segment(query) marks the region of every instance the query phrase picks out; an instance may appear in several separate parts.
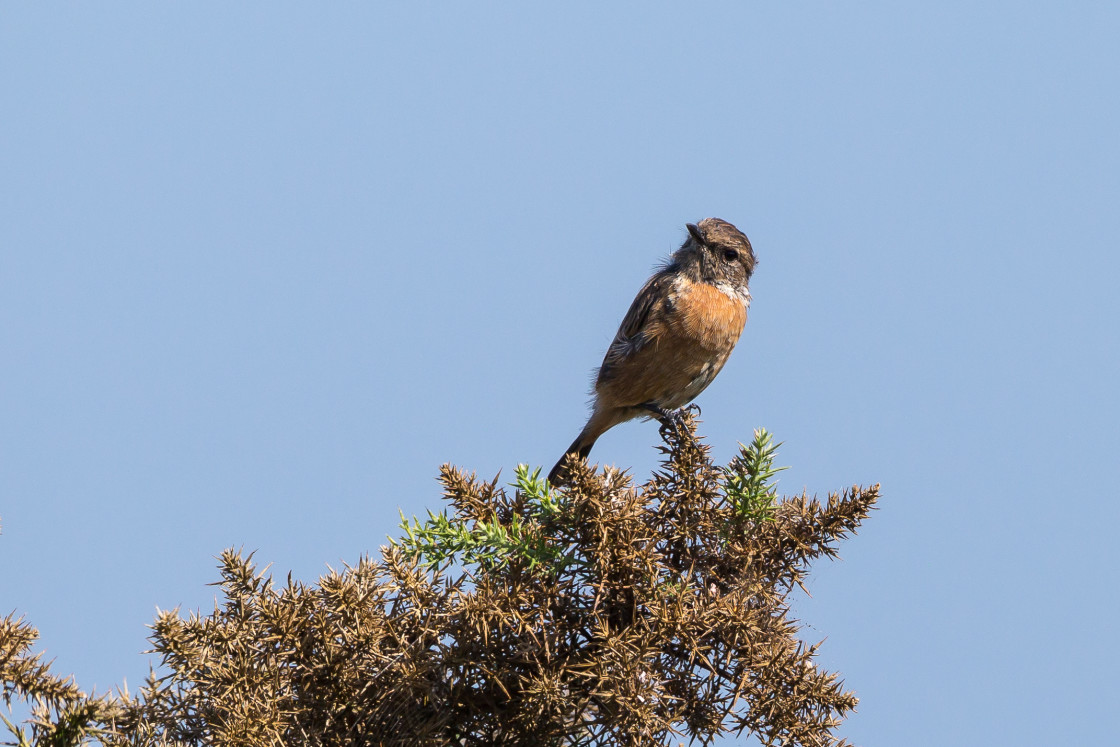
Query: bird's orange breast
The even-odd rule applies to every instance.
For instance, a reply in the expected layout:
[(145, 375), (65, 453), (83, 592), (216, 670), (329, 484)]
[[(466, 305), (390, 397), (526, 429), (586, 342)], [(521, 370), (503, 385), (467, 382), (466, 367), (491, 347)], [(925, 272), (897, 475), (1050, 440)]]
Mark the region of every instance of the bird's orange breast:
[(738, 340), (744, 328), (747, 317), (747, 307), (744, 299), (729, 288), (725, 290), (712, 284), (683, 280), (678, 285), (672, 318), (666, 331), (674, 336), (682, 337), (703, 349), (716, 354), (729, 353)]
[(723, 367), (743, 330), (747, 314), (745, 298), (731, 290), (727, 291), (710, 284), (679, 278), (666, 298), (656, 306), (643, 330), (645, 339), (642, 345), (612, 363), (609, 376), (600, 375), (596, 384), (597, 396), (614, 406), (632, 406), (651, 402), (667, 409), (675, 409), (686, 404), (706, 388)]

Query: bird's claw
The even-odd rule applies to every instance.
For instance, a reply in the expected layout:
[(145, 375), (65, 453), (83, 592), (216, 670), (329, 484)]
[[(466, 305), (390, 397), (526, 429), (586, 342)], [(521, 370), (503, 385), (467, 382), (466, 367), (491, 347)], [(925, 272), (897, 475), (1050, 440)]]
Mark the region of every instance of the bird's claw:
[(640, 406), (659, 420), (660, 424), (659, 432), (663, 438), (671, 436), (681, 439), (686, 431), (684, 423), (687, 415), (699, 416), (701, 412), (700, 407), (695, 404), (690, 404), (676, 410), (669, 411), (653, 403), (647, 403)]

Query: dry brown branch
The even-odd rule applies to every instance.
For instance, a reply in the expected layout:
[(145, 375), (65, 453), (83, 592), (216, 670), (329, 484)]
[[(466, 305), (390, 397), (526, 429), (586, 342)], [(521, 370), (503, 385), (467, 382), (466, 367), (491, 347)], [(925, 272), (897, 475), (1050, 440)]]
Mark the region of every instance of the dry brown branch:
[(0, 630), (0, 662), (5, 694), (37, 692), (56, 708), (100, 702), (88, 722), (108, 730), (94, 736), (109, 745), (611, 745), (676, 744), (682, 737), (704, 743), (727, 731), (748, 731), (766, 744), (839, 745), (833, 731), (857, 702), (835, 675), (814, 667), (815, 648), (802, 643), (788, 607), (791, 590), (804, 583), (810, 561), (835, 555), (837, 542), (857, 529), (877, 500), (878, 487), (849, 489), (822, 502), (804, 495), (778, 500), (769, 493), (744, 498), (746, 451), (727, 470), (714, 466), (688, 414), (677, 428), (663, 428), (665, 463), (640, 490), (620, 471), (570, 463), (570, 485), (557, 492), (522, 470), (512, 492), (445, 465), (440, 476), (452, 513), (409, 525), (409, 537), (310, 586), (289, 579), (279, 587), (237, 551), (225, 551), (220, 564), (223, 603), (209, 616), (163, 612), (154, 623), (151, 639), (162, 666), (139, 693), (109, 701), (89, 699), (27, 657), (28, 629), (9, 618)]

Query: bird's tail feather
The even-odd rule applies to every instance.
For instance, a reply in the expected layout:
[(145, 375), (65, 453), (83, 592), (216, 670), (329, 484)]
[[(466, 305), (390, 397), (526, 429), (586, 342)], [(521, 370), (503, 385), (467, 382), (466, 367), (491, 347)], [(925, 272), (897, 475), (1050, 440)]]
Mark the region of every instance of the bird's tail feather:
[(586, 427), (566, 450), (564, 454), (548, 474), (548, 481), (551, 486), (558, 486), (567, 480), (567, 462), (570, 455), (574, 455), (579, 458), (587, 458), (597, 438), (596, 436), (589, 436)]

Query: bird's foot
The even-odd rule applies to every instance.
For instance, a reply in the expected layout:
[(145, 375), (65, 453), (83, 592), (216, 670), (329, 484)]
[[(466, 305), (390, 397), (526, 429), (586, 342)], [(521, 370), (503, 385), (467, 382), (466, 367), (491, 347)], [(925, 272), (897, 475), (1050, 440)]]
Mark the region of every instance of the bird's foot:
[(691, 404), (676, 410), (669, 411), (649, 401), (639, 406), (648, 411), (660, 421), (661, 426), (659, 432), (664, 437), (671, 435), (680, 438), (684, 433), (684, 421), (686, 414), (693, 414), (697, 416), (701, 413), (698, 405)]

